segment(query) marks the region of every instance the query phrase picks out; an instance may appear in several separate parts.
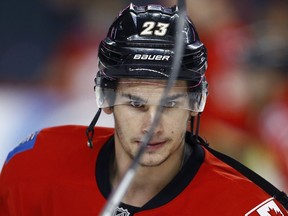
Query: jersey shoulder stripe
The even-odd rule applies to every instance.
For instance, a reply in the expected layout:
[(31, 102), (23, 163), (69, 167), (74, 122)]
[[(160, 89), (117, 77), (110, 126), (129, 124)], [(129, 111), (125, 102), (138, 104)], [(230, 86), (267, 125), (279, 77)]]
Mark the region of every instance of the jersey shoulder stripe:
[(37, 131), (31, 134), (23, 141), (9, 153), (6, 159), (5, 163), (8, 163), (16, 154), (29, 150), (33, 148), (36, 141), (37, 136), (39, 132), (40, 131)]

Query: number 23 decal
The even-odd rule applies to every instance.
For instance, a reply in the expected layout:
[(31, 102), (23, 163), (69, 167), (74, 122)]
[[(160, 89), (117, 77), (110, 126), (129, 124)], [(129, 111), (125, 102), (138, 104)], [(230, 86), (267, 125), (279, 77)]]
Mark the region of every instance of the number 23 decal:
[(167, 32), (168, 26), (169, 28), (169, 23), (156, 22), (150, 21), (146, 21), (143, 25), (143, 29), (140, 35), (150, 35), (161, 36), (165, 36)]

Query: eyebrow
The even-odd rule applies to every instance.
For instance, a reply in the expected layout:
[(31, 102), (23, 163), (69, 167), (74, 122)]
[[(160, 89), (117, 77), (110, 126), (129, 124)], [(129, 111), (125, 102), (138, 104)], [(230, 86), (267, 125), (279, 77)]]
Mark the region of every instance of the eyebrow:
[(179, 99), (180, 98), (185, 97), (188, 95), (183, 93), (179, 93), (174, 95), (168, 96), (167, 95), (167, 100), (172, 100)]
[(120, 95), (131, 100), (135, 100), (145, 102), (145, 100), (138, 96), (130, 94), (131, 93), (124, 93)]

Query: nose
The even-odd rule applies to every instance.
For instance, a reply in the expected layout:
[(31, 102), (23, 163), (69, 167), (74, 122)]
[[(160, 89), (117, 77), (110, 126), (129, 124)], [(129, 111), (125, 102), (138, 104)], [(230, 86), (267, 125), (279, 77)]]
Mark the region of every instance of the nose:
[[(143, 112), (143, 118), (142, 127), (142, 131), (144, 134), (148, 132), (150, 129), (152, 125), (155, 120), (156, 115), (158, 107), (156, 106), (149, 106), (148, 109)], [(162, 116), (160, 116), (160, 118), (155, 127), (154, 128), (153, 134), (159, 134), (163, 132), (163, 127)]]

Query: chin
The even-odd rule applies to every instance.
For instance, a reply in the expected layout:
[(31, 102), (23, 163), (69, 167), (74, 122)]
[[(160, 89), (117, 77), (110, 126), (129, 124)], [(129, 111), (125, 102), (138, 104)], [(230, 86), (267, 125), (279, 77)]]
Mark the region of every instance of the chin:
[(154, 159), (150, 157), (151, 158), (145, 158), (145, 154), (142, 159), (139, 163), (140, 166), (145, 167), (157, 167), (163, 164), (166, 160), (167, 159), (161, 159), (157, 158), (156, 160), (156, 158)]

